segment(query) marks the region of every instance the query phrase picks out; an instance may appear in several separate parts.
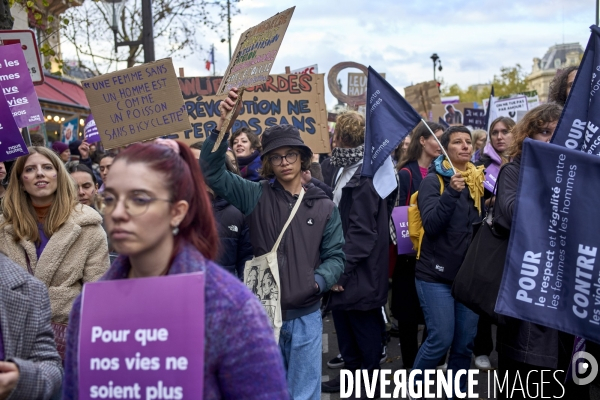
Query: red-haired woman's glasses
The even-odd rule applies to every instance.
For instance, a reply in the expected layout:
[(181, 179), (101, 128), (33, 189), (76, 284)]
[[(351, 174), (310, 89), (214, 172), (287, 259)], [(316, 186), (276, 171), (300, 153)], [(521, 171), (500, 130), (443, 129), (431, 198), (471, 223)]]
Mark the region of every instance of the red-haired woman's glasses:
[[(150, 204), (156, 201), (160, 201), (171, 202), (171, 200), (151, 197), (144, 193), (135, 193), (135, 192), (128, 195), (124, 198), (124, 206), (127, 214), (133, 217), (143, 215), (148, 209)], [(101, 196), (101, 200), (102, 206), (100, 212), (105, 215), (110, 214), (115, 210), (119, 202), (119, 198), (113, 194), (104, 192)]]

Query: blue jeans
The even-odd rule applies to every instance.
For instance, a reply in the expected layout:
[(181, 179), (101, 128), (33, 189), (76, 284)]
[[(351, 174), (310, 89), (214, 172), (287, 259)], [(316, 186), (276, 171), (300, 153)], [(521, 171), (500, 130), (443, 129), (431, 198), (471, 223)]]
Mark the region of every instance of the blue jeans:
[[(470, 369), (474, 338), (477, 332), (478, 315), (462, 304), (454, 300), (451, 294), (451, 285), (438, 283), (429, 283), (415, 278), (417, 292), (424, 315), (428, 331), (428, 335), (418, 352), (413, 368), (422, 370), (429, 369), (435, 369), (440, 359), (445, 356), (450, 348), (450, 354), (447, 368), (455, 373), (461, 369)], [(460, 381), (460, 390), (466, 394), (467, 380), (463, 374)]]
[(287, 376), (288, 390), (292, 399), (297, 400), (320, 400), (321, 396), (322, 350), (322, 336), (323, 328), (321, 311), (318, 310), (310, 314), (291, 320), (283, 322), (280, 332), (279, 345), (282, 353)]

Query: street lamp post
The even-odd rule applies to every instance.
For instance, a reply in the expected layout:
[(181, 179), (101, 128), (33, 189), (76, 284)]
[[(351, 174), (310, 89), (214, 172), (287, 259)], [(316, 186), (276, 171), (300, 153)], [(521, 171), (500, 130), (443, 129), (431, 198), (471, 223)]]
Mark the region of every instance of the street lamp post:
[(153, 32), (152, 0), (142, 0), (142, 39), (135, 41), (128, 41), (118, 42), (117, 38), (118, 30), (117, 14), (119, 14), (117, 7), (120, 11), (124, 5), (124, 0), (103, 0), (112, 5), (113, 19), (111, 28), (114, 34), (115, 53), (119, 47), (124, 46), (129, 46), (129, 47), (142, 45), (144, 50), (144, 62), (147, 63), (155, 60)]
[(433, 63), (433, 76), (434, 82), (436, 79), (436, 66), (441, 73), (442, 70), (441, 60), (440, 57), (436, 54), (438, 53), (434, 53), (430, 58), (432, 59)]

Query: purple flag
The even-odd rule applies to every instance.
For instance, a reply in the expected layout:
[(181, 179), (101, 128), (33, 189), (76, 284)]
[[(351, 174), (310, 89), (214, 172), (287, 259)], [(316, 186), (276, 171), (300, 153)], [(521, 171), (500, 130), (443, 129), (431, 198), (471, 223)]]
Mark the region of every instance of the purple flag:
[(86, 284), (83, 288), (79, 343), (79, 399), (102, 398), (129, 398), (162, 399), (202, 398), (204, 369), (204, 332), (205, 320), (204, 295), (205, 273), (192, 273), (150, 278), (104, 281)]
[(87, 118), (85, 122), (84, 131), (84, 136), (87, 142), (91, 144), (91, 143), (95, 143), (101, 140), (95, 121), (91, 113)]
[(42, 124), (44, 120), (43, 114), (33, 84), (28, 68), (23, 51), (19, 44), (12, 45), (0, 46), (0, 80), (3, 86), (2, 90), (16, 123), (19, 128), (23, 128), (32, 125)]
[(0, 85), (0, 162), (14, 159), (20, 156), (27, 155), (28, 153), (26, 146), (20, 131), (16, 124), (14, 119), (11, 114), (10, 109), (7, 102), (3, 100), (5, 96), (1, 94), (2, 90), (2, 85)]
[(405, 255), (415, 255), (417, 252), (413, 249), (413, 245), (411, 241), (409, 236), (408, 225), (408, 210), (409, 206), (401, 206), (399, 207), (395, 207), (392, 212), (392, 219), (394, 223), (396, 229), (398, 254)]

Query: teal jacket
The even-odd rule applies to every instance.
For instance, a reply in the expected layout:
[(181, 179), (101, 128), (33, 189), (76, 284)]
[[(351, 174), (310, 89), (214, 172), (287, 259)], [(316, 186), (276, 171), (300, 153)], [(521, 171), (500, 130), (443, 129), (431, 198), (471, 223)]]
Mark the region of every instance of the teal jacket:
[[(306, 189), (302, 204), (283, 237), (277, 253), (280, 279), (281, 306), (284, 320), (290, 320), (318, 310), (321, 296), (334, 285), (344, 270), (345, 258), (343, 250), (344, 238), (340, 216), (337, 208), (321, 189), (309, 184)], [(200, 164), (207, 183), (217, 196), (222, 197), (246, 215), (250, 231), (250, 237), (255, 257), (261, 256), (271, 251), (283, 227), (289, 216), (297, 198), (285, 190), (276, 179), (272, 184), (267, 181), (257, 182), (249, 181), (227, 171), (225, 167), (227, 140), (223, 141), (216, 152), (212, 152), (218, 134), (214, 131), (205, 142), (201, 153)], [(314, 288), (317, 282), (319, 289)]]

